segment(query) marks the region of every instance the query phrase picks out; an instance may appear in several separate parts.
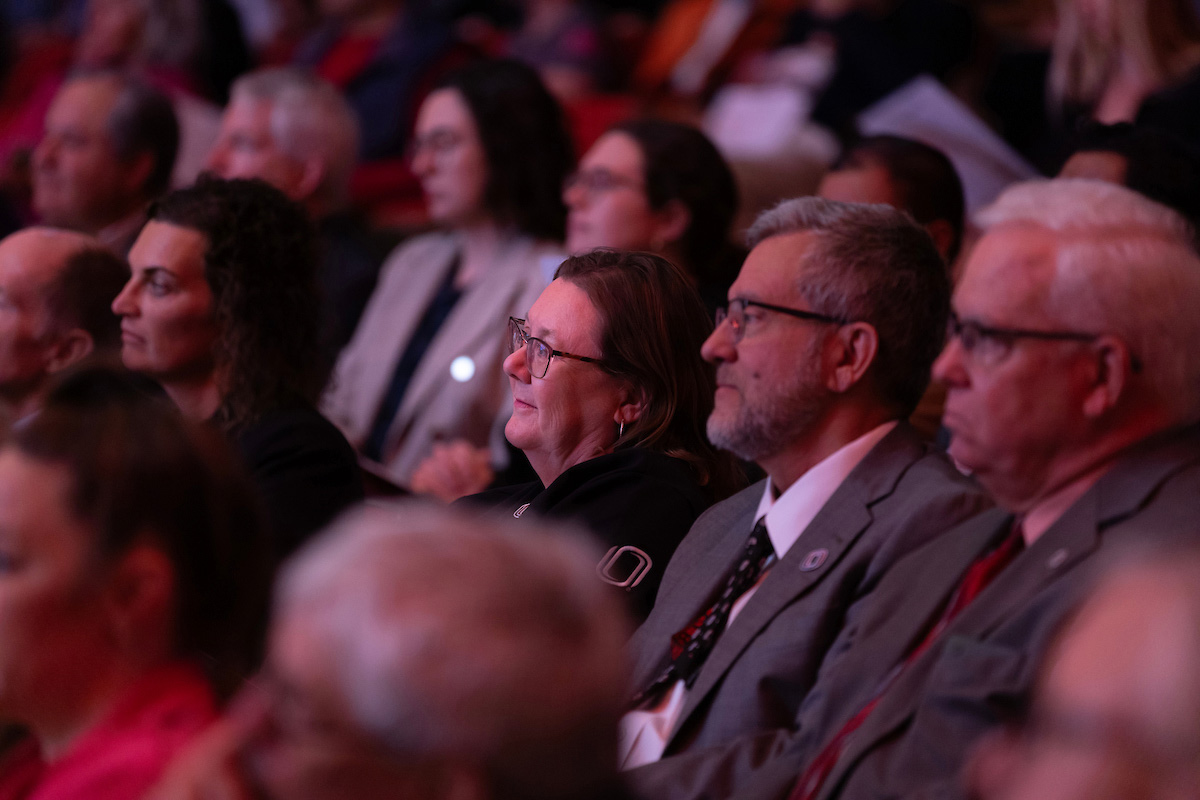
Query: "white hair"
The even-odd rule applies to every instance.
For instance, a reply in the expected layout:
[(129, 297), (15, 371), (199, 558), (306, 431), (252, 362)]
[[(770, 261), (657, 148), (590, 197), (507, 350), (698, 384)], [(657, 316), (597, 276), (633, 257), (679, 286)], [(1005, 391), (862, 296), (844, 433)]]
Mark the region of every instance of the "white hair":
[(1057, 234), (1057, 256), (1045, 310), (1068, 329), (1116, 335), (1126, 342), (1145, 369), (1147, 386), (1180, 423), (1200, 419), (1200, 261), (1191, 226), (1180, 214), (1127, 188), (1101, 181), (1080, 179), (1059, 179), (1024, 182), (1007, 189), (993, 204), (979, 212), (975, 222), (985, 230), (1004, 225), (1036, 225)]
[(427, 506), (404, 504), (387, 508), (367, 508), (347, 515), (288, 564), (277, 587), (276, 614), (303, 622), (332, 657), (340, 690), (361, 729), (398, 754), (449, 758), (482, 767), (498, 795), (517, 798), (589, 797), (614, 778), (616, 759), (616, 723), (628, 697), (623, 650), (629, 631), (614, 594), (594, 573), (599, 556), (570, 530), (551, 530), (531, 524), (506, 525)]
[(331, 208), (342, 207), (348, 197), (350, 180), (359, 155), (359, 125), (353, 110), (338, 89), (326, 81), (301, 69), (282, 67), (260, 70), (243, 76), (234, 83), (231, 90), (231, 102), (243, 99), (266, 101), (272, 104), (270, 123), (272, 136), (284, 153), (301, 161), (316, 156), (324, 161), (326, 173), (317, 193)]

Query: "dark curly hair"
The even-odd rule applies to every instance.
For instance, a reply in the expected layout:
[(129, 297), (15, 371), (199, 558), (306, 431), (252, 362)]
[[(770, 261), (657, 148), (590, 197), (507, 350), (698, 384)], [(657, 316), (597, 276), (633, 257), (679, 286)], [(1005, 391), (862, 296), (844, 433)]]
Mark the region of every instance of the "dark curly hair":
[(673, 263), (653, 253), (599, 249), (565, 259), (555, 276), (581, 288), (598, 311), (602, 322), (601, 355), (608, 372), (627, 380), (645, 396), (642, 413), (619, 437), (613, 450), (641, 447), (681, 458), (691, 463), (714, 503), (742, 487), (744, 480), (732, 456), (716, 448), (707, 440), (706, 423), (714, 405), (715, 369), (701, 358), (700, 348), (714, 327), (688, 275)]
[(316, 402), (329, 368), (319, 346), (320, 308), (316, 277), (318, 247), (314, 228), (302, 208), (265, 182), (245, 179), (225, 180), (204, 174), (194, 186), (172, 192), (151, 206), (148, 218), (198, 231), (208, 239), (204, 259), (205, 276), (214, 297), (214, 314), (219, 333), (213, 348), (223, 398), (215, 418), (230, 431), (245, 426), (270, 411)]
[(538, 238), (561, 241), (565, 232), (566, 210), (562, 200), (562, 184), (574, 164), (573, 144), (565, 124), (562, 108), (545, 87), (535, 70), (515, 60), (479, 60), (449, 74), (435, 88), (457, 90), (466, 102), (476, 126), (487, 161), (489, 173), (483, 202), (497, 222), (515, 227), (523, 233)]
[(706, 135), (692, 126), (663, 120), (646, 118), (627, 121), (614, 126), (611, 131), (623, 133), (635, 140), (642, 154), (646, 198), (652, 209), (660, 210), (672, 201), (679, 201), (689, 212), (690, 222), (680, 241), (681, 254), (686, 268), (700, 284), (718, 284), (726, 287), (735, 279), (741, 259), (727, 257), (734, 248), (729, 237), (739, 201), (736, 180), (727, 162)]

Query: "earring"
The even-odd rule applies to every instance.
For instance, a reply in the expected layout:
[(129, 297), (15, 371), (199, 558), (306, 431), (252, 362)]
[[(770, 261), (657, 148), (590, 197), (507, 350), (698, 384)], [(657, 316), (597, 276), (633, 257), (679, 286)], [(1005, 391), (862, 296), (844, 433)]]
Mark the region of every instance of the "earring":
[(623, 435), (624, 427), (625, 424), (623, 420), (619, 423), (618, 438), (619, 438)]

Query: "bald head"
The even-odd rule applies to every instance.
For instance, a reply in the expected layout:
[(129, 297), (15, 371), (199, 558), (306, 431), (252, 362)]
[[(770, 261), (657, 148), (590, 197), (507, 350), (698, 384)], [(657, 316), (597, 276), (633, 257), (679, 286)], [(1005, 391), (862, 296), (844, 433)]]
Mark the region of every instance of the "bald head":
[(119, 342), (119, 323), (108, 308), (129, 274), (125, 264), (91, 236), (53, 228), (31, 228), (15, 233), (0, 241), (0, 397), (18, 417), (35, 409), (38, 395), (48, 376), (82, 360), (98, 349), (112, 348)]

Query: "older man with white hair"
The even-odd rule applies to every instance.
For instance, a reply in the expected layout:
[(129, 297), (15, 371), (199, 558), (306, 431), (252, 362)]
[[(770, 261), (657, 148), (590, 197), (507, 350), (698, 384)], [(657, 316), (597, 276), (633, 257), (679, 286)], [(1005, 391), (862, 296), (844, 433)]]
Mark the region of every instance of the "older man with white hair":
[(230, 102), (223, 115), (220, 135), (209, 157), (209, 169), (224, 178), (259, 178), (271, 184), (301, 204), (319, 227), (324, 249), (322, 267), (318, 276), (326, 303), (331, 348), (339, 348), (349, 340), (375, 285), (383, 254), (373, 247), (362, 223), (349, 209), (350, 181), (358, 159), (359, 129), (356, 117), (344, 97), (333, 85), (304, 71), (291, 68), (271, 68), (248, 74), (233, 83)]
[(854, 610), (797, 719), (798, 736), (780, 755), (770, 758), (745, 793), (745, 797), (835, 798), (960, 797), (959, 775), (971, 745), (1027, 702), (1047, 641), (1074, 605), (1098, 554), (1124, 542), (1200, 537), (1195, 511), (1200, 489), (1200, 326), (1200, 265), (1189, 227), (1176, 213), (1121, 187), (1090, 181), (1057, 180), (1013, 186), (979, 217), (985, 233), (970, 256), (954, 298), (949, 340), (933, 371), (948, 387), (946, 426), (954, 433), (950, 452), (990, 490), (1002, 507), (963, 524), (897, 563), (862, 607)]
[(220, 725), (159, 789), (156, 798), (252, 797), (276, 800), (469, 798), (475, 800), (598, 800), (623, 796), (616, 773), (616, 725), (627, 690), (623, 650), (628, 624), (607, 586), (595, 576), (596, 554), (569, 531), (490, 523), (438, 509), (410, 505), (354, 512), (305, 549), (285, 569), (278, 585), (266, 667), (235, 704), (232, 718)]

